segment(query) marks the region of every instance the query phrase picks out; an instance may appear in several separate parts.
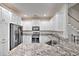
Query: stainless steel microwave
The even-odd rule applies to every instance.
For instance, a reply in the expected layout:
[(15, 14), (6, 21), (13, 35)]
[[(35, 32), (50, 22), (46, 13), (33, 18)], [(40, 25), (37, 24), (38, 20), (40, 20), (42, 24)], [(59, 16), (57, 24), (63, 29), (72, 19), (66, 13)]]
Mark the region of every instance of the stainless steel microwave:
[(32, 31), (39, 31), (40, 30), (39, 26), (32, 26)]

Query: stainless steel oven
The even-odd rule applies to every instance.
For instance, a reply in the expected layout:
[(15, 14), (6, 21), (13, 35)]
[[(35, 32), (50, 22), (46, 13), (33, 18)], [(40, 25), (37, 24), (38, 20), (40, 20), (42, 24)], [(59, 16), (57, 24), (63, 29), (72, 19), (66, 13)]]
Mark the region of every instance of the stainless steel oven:
[(39, 30), (40, 30), (39, 26), (32, 26), (32, 32), (33, 30), (32, 39), (32, 43), (39, 43), (39, 38), (40, 34)]

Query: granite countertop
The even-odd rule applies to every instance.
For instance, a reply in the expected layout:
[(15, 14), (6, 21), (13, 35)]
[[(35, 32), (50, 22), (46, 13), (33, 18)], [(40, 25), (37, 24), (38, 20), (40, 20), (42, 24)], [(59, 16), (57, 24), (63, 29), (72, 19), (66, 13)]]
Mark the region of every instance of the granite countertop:
[[(56, 46), (52, 46), (45, 44), (36, 43), (28, 44), (23, 44), (23, 43), (19, 45), (15, 48), (10, 51), (9, 50), (8, 56), (69, 56), (74, 55), (76, 54), (68, 49), (70, 51), (68, 51), (61, 46), (57, 45)], [(73, 49), (73, 51), (74, 51), (74, 50)]]
[(55, 48), (53, 48), (50, 46), (46, 44), (32, 43), (34, 44), (21, 44), (15, 48), (10, 51), (9, 51), (8, 55), (11, 56), (53, 56), (51, 55), (55, 56), (53, 55), (59, 55), (61, 54), (57, 53)]

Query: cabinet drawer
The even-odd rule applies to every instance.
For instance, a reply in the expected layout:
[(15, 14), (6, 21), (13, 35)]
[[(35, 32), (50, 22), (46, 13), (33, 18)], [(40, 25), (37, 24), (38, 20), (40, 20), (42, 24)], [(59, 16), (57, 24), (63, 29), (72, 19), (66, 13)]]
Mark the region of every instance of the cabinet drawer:
[(2, 44), (0, 44), (0, 56), (3, 56), (8, 54), (8, 44), (6, 43)]

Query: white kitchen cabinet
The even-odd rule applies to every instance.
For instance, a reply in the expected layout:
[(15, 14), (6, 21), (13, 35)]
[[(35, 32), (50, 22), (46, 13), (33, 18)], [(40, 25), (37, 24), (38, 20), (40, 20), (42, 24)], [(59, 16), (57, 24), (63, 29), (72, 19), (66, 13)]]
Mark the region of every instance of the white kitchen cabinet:
[(21, 17), (18, 16), (17, 19), (17, 24), (20, 25), (21, 25)]
[(16, 24), (17, 22), (16, 21), (18, 20), (14, 19), (17, 17), (13, 14), (12, 13), (11, 19), (11, 23), (12, 23)]
[(23, 35), (23, 43), (26, 44), (33, 42), (32, 41), (32, 35)]
[(2, 9), (0, 7), (0, 24), (2, 21)]
[(7, 23), (10, 21), (10, 12), (7, 10), (3, 8), (2, 11), (2, 20)]
[(7, 41), (1, 41), (0, 44), (0, 57), (2, 55), (3, 56), (8, 55), (8, 49), (7, 44), (8, 46)]
[(10, 23), (17, 24), (15, 25), (20, 25), (21, 23), (21, 18), (13, 13), (1, 7), (0, 8), (0, 57), (2, 55), (3, 56), (8, 54), (10, 43)]
[(4, 23), (2, 23), (1, 25), (0, 23), (0, 27), (3, 27), (1, 28), (0, 29), (0, 55), (7, 55), (8, 51), (8, 26), (7, 28), (8, 25)]
[(7, 34), (8, 32), (8, 24), (2, 23), (0, 25), (0, 35), (3, 34)]
[(12, 13), (11, 19), (11, 23), (19, 25), (21, 25), (21, 17), (17, 16), (17, 15)]

